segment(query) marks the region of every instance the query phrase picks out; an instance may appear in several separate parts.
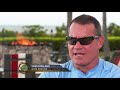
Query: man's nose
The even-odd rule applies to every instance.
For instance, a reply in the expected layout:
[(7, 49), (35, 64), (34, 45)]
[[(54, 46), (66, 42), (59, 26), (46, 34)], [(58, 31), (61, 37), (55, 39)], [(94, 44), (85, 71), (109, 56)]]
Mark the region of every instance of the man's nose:
[(78, 49), (83, 47), (83, 44), (82, 46), (78, 40), (77, 42), (74, 46), (74, 48)]

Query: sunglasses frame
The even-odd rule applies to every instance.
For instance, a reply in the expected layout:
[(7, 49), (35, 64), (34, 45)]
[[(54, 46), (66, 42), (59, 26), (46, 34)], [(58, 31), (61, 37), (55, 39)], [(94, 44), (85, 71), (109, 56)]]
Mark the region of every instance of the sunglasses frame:
[[(76, 40), (72, 43), (74, 44), (70, 43), (69, 43), (70, 45), (76, 45), (77, 41), (78, 43), (78, 40), (81, 45), (87, 45), (91, 44), (94, 39), (99, 39), (100, 36), (90, 36), (81, 38), (77, 38), (69, 36), (66, 36), (66, 41), (67, 39), (68, 43), (70, 39), (74, 39)], [(91, 41), (84, 43), (86, 42), (82, 40), (86, 40), (84, 39), (92, 40)]]

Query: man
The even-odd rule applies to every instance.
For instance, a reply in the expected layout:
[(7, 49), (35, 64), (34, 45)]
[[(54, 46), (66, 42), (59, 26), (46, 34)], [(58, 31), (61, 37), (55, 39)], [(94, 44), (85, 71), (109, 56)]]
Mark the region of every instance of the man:
[(72, 20), (70, 24), (68, 32), (68, 36), (66, 38), (68, 42), (68, 47), (69, 53), (71, 60), (61, 65), (65, 68), (66, 68), (70, 70), (70, 72), (47, 72), (40, 75), (39, 78), (119, 78), (120, 76), (120, 68), (117, 66), (100, 58), (99, 55), (99, 50), (102, 46), (104, 42), (104, 37), (101, 33), (101, 29), (100, 24), (97, 19), (93, 17), (88, 15), (81, 15)]

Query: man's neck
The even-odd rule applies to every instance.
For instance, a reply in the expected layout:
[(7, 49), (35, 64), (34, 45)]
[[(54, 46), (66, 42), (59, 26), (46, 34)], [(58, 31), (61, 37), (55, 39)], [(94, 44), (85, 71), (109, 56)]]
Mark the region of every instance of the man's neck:
[(75, 68), (76, 68), (82, 72), (86, 74), (88, 71), (94, 68), (98, 65), (99, 61), (99, 59), (96, 61), (94, 61), (86, 65), (81, 65), (73, 64)]

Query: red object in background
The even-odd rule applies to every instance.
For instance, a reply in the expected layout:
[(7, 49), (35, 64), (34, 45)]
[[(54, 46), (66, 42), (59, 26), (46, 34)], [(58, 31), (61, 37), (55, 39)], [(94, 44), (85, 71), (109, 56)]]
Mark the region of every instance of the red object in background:
[(117, 65), (118, 65), (118, 64), (120, 60), (120, 56), (119, 56), (114, 60), (114, 64)]
[(13, 54), (11, 55), (12, 59), (17, 59), (18, 61), (18, 54)]
[(0, 55), (0, 61), (2, 59), (2, 55)]
[(14, 78), (18, 78), (18, 61), (16, 60), (12, 60), (11, 63), (11, 77)]
[(0, 52), (0, 61), (2, 58), (2, 52)]

